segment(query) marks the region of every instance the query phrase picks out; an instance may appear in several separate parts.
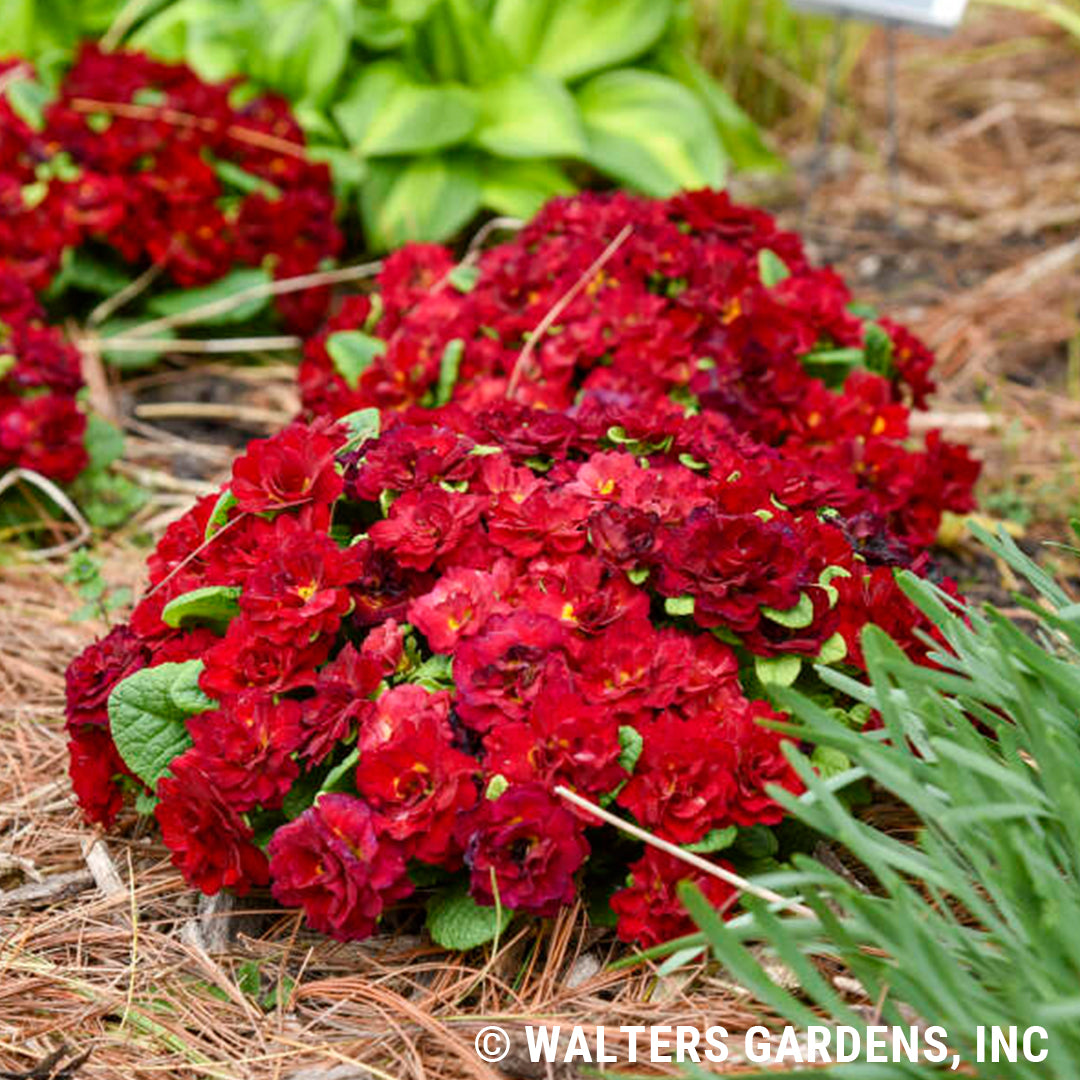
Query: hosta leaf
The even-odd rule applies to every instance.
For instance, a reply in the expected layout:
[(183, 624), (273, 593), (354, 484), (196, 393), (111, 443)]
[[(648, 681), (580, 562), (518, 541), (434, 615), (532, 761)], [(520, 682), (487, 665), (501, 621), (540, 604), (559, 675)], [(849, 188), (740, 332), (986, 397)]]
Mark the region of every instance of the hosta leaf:
[(462, 155), (418, 157), (410, 162), (373, 162), (369, 177), (361, 189), (361, 208), (369, 241), (375, 247), (385, 251), (412, 240), (436, 242), (447, 240), (464, 228), (475, 216), (481, 205), (481, 186), (477, 168), (473, 158)]
[(571, 194), (577, 189), (561, 169), (549, 161), (533, 160), (506, 160), (488, 157), (482, 164), (482, 201), (484, 206), (496, 213), (526, 220), (534, 216), (547, 201), (555, 196)]
[(191, 678), (192, 671), (202, 670), (202, 662), (197, 660), (183, 663), (166, 663), (138, 671), (117, 685), (109, 696), (107, 707), (111, 734), (121, 757), (130, 770), (152, 789), (167, 770), (172, 760), (191, 746), (191, 742), (184, 721), (191, 713), (178, 705), (172, 694), (174, 684)]
[(208, 586), (195, 589), (174, 598), (162, 610), (161, 619), (167, 625), (176, 629), (196, 624), (207, 624), (216, 629), (224, 630), (233, 617), (239, 613), (238, 599), (241, 593), (240, 587), (222, 586)]
[(535, 72), (518, 72), (481, 88), (481, 121), (472, 139), (475, 143), (499, 158), (578, 158), (585, 153), (587, 141), (575, 98), (556, 80)]
[(694, 94), (670, 78), (644, 70), (624, 69), (596, 76), (580, 89), (577, 96), (589, 140), (586, 158), (595, 168), (652, 196), (667, 197), (679, 190), (722, 186), (725, 173), (725, 156), (711, 120)]
[(472, 133), (478, 122), (480, 113), (475, 94), (464, 87), (451, 84), (432, 85), (415, 82), (403, 66), (395, 62), (388, 61), (367, 66), (349, 92), (333, 109), (334, 116), (354, 148), (367, 157), (420, 154), (461, 143)]
[(741, 170), (775, 171), (784, 167), (784, 161), (768, 148), (756, 123), (706, 69), (683, 50), (668, 48), (661, 53), (660, 64), (664, 71), (695, 93), (708, 112), (726, 155), (735, 167)]
[(478, 905), (470, 896), (463, 885), (455, 885), (441, 891), (433, 896), (427, 906), (426, 926), (433, 940), (441, 947), (457, 951), (463, 951), (478, 947), (491, 941), (508, 926), (514, 913), (502, 908), (501, 925), (496, 908)]
[[(147, 306), (153, 315), (169, 317), (185, 313), (201, 306), (225, 300), (254, 287), (268, 285), (272, 279), (269, 272), (260, 268), (244, 268), (234, 270), (217, 281), (204, 287), (166, 292), (152, 299)], [(269, 303), (268, 295), (246, 300), (239, 305), (199, 319), (202, 325), (225, 325), (246, 322), (265, 310)]]
[(537, 37), (530, 58), (535, 68), (564, 81), (572, 80), (634, 59), (644, 53), (658, 41), (672, 18), (673, 0), (567, 0), (544, 5), (533, 1), (535, 7), (546, 7), (549, 15)]
[(355, 390), (362, 375), (386, 349), (386, 343), (378, 338), (357, 330), (345, 330), (333, 333), (327, 338), (326, 349), (336, 369), (351, 389)]

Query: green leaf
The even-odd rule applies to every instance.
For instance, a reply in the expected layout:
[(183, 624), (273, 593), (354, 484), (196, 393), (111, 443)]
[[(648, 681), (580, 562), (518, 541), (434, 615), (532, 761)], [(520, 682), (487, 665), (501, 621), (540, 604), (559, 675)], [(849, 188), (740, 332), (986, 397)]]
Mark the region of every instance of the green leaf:
[(692, 853), (701, 854), (711, 854), (728, 848), (735, 842), (739, 831), (737, 826), (730, 826), (726, 828), (710, 830), (703, 839), (695, 843), (682, 845), (683, 849)]
[[(252, 43), (246, 58), (250, 73), (257, 81), (273, 88), (294, 101), (304, 100), (324, 105), (332, 98), (348, 63), (354, 20), (354, 0), (260, 0), (261, 33)], [(221, 21), (217, 10), (211, 20)]]
[(829, 779), (847, 772), (853, 764), (846, 754), (835, 748), (827, 746), (817, 746), (810, 757), (811, 762), (823, 779)]
[(356, 390), (362, 375), (386, 350), (386, 343), (382, 340), (358, 330), (346, 330), (333, 333), (327, 338), (326, 349), (337, 371), (352, 390)]
[(448, 655), (436, 654), (423, 661), (410, 675), (408, 681), (421, 686), (431, 692), (455, 689), (455, 684), (452, 672), (452, 657)]
[(492, 776), (485, 790), (484, 797), (488, 800), (493, 801), (498, 799), (508, 788), (509, 784), (505, 777), (501, 774), (497, 774)]
[(755, 656), (754, 661), (755, 673), (762, 684), (767, 687), (771, 686), (786, 687), (792, 685), (799, 676), (802, 666), (802, 658), (794, 654), (785, 654), (775, 657), (765, 657)]
[[(101, 351), (103, 358), (113, 366), (121, 370), (133, 370), (151, 366), (159, 361), (166, 349), (154, 347), (131, 349), (111, 349), (108, 344), (109, 338), (126, 336), (128, 332), (137, 326), (142, 325), (145, 320), (133, 317), (117, 317), (103, 324), (98, 331), (101, 337)], [(176, 339), (176, 333), (167, 327), (154, 332), (154, 340), (169, 341)]]
[(227, 523), (230, 511), (237, 505), (237, 500), (230, 488), (226, 487), (221, 492), (214, 506), (207, 522), (204, 534), (204, 540), (208, 540), (214, 535)]
[(484, 206), (495, 213), (526, 220), (534, 216), (547, 201), (556, 196), (571, 194), (577, 189), (561, 169), (550, 161), (530, 160), (504, 160), (489, 157), (482, 163), (482, 201)]
[(662, 69), (693, 92), (708, 112), (726, 155), (736, 168), (742, 170), (775, 171), (784, 167), (784, 161), (767, 147), (759, 127), (719, 82), (684, 50), (665, 47), (658, 58)]
[(63, 254), (60, 270), (43, 294), (47, 300), (57, 300), (72, 288), (102, 296), (113, 296), (132, 283), (132, 274), (110, 262), (96, 257), (82, 247), (74, 249), (68, 247)]
[(282, 193), (279, 188), (265, 179), (246, 170), (227, 160), (213, 159), (211, 163), (215, 173), (224, 184), (243, 194), (260, 194), (271, 200), (279, 199)]
[(725, 155), (711, 120), (694, 94), (670, 78), (648, 71), (629, 68), (597, 75), (580, 89), (577, 95), (588, 137), (587, 161), (600, 171), (655, 197), (668, 197), (679, 190), (722, 186), (725, 174)]
[(802, 629), (810, 626), (814, 620), (814, 610), (813, 601), (806, 592), (800, 594), (798, 602), (791, 608), (784, 610), (778, 610), (764, 605), (760, 610), (765, 617), (782, 626), (792, 629)]
[(239, 612), (238, 599), (242, 591), (240, 587), (224, 586), (208, 586), (195, 589), (176, 597), (167, 603), (161, 613), (161, 619), (167, 625), (174, 628), (185, 628), (192, 625), (207, 624), (216, 630), (223, 632), (231, 621)]
[(361, 186), (361, 209), (369, 242), (380, 250), (391, 249), (410, 241), (442, 242), (452, 237), (470, 223), (480, 209), (482, 189), (476, 164), (472, 157), (461, 155), (419, 157), (407, 163), (399, 161), (374, 162), (367, 181)]
[(491, 941), (508, 927), (514, 913), (503, 908), (501, 924), (495, 907), (480, 906), (471, 898), (463, 885), (456, 885), (439, 892), (432, 896), (427, 905), (426, 926), (433, 940), (442, 947), (456, 951), (464, 951), (478, 947)]
[(842, 633), (837, 631), (828, 638), (822, 645), (817, 656), (817, 661), (822, 664), (829, 665), (838, 663), (845, 659), (848, 651), (846, 641)]
[(535, 68), (563, 81), (569, 81), (632, 60), (646, 52), (659, 40), (672, 17), (673, 0), (567, 0), (545, 5), (533, 1), (535, 7), (545, 7), (549, 13), (546, 22), (538, 35), (530, 57)]
[(648, 578), (651, 571), (649, 567), (638, 567), (627, 571), (627, 578), (635, 585), (641, 586)]
[(790, 271), (785, 262), (771, 249), (765, 248), (758, 251), (758, 259), (759, 275), (763, 285), (767, 288), (771, 288), (790, 277)]
[(344, 425), (349, 433), (348, 439), (342, 448), (338, 450), (339, 455), (346, 452), (354, 450), (369, 440), (378, 438), (381, 428), (381, 417), (378, 408), (370, 407), (353, 412), (339, 419), (338, 423)]
[(450, 401), (459, 376), (460, 367), (464, 351), (464, 341), (460, 338), (456, 338), (447, 343), (442, 354), (434, 404), (438, 406), (444, 405)]
[(619, 759), (619, 764), (627, 773), (632, 774), (640, 757), (644, 744), (643, 736), (633, 727), (628, 725), (621, 725), (618, 729), (618, 736), (621, 748)]
[(0, 355), (0, 381), (17, 365), (17, 359), (12, 353), (4, 353)]
[(480, 276), (480, 268), (474, 264), (460, 263), (453, 268), (447, 276), (448, 283), (462, 294), (468, 294), (475, 288)]
[(135, 806), (136, 812), (140, 815), (145, 816), (149, 816), (153, 815), (159, 801), (155, 794), (142, 790), (136, 795)]
[(693, 614), (695, 609), (695, 599), (693, 596), (685, 595), (677, 597), (669, 597), (665, 598), (664, 605), (665, 612), (674, 617), (689, 616)]
[[(206, 286), (190, 289), (170, 291), (154, 297), (146, 306), (155, 316), (170, 317), (183, 314), (198, 307), (227, 299), (250, 288), (268, 285), (272, 282), (272, 275), (263, 268), (240, 268), (232, 271), (220, 279)], [(267, 308), (270, 298), (266, 295), (247, 300), (235, 307), (199, 319), (201, 325), (212, 326), (237, 324), (249, 321)]]
[(187, 715), (195, 715), (217, 708), (218, 703), (204, 692), (199, 685), (199, 678), (204, 667), (203, 661), (196, 660), (183, 663), (170, 688), (170, 695), (174, 704)]
[(202, 661), (189, 661), (184, 663), (167, 663), (143, 669), (123, 680), (112, 691), (107, 704), (111, 734), (121, 757), (129, 769), (152, 789), (167, 771), (172, 760), (192, 745), (184, 720), (191, 714), (178, 705), (172, 694), (173, 684), (196, 668), (201, 669)]
[(332, 113), (352, 146), (366, 157), (423, 154), (464, 142), (476, 128), (481, 113), (475, 94), (466, 87), (452, 84), (430, 85), (414, 81), (402, 63), (383, 61), (366, 67), (343, 99), (333, 107)]
[(37, 80), (23, 76), (14, 79), (7, 83), (4, 94), (10, 107), (15, 114), (34, 131), (41, 132), (45, 127), (44, 112), (52, 96), (47, 88)]
[(895, 373), (893, 354), (894, 350), (892, 340), (886, 330), (876, 323), (866, 323), (864, 330), (864, 346), (865, 364), (867, 369), (886, 378), (892, 378)]
[(475, 143), (499, 158), (581, 158), (587, 149), (584, 128), (574, 97), (556, 80), (535, 72), (518, 72), (481, 88), (481, 112), (479, 125), (472, 138)]
[(825, 590), (829, 600), (830, 608), (835, 606), (839, 599), (839, 591), (830, 583), (836, 578), (851, 577), (851, 573), (846, 568), (836, 565), (831, 565), (824, 568), (819, 577), (819, 585)]
[(99, 470), (106, 468), (123, 455), (124, 449), (124, 435), (119, 427), (95, 413), (88, 413), (84, 443), (89, 459), (89, 469)]

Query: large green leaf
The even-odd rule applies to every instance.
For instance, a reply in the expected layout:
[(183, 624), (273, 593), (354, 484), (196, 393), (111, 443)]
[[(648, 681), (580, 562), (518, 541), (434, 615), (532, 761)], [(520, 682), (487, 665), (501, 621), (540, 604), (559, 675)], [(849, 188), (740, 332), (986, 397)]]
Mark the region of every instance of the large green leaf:
[(667, 197), (678, 190), (722, 186), (725, 174), (725, 156), (710, 118), (694, 94), (670, 78), (639, 69), (626, 69), (598, 75), (582, 87), (577, 94), (589, 141), (586, 158), (597, 169), (644, 192), (657, 197)]
[(673, 0), (559, 0), (545, 5), (534, 1), (535, 7), (545, 7), (548, 12), (547, 20), (535, 43), (530, 59), (537, 69), (565, 81), (576, 79), (635, 59), (647, 51), (660, 39), (672, 18)]
[(192, 744), (184, 722), (193, 711), (183, 708), (184, 696), (177, 700), (172, 691), (175, 685), (186, 693), (190, 690), (190, 681), (202, 667), (202, 661), (195, 660), (182, 663), (166, 663), (143, 669), (125, 679), (114, 688), (108, 699), (108, 709), (110, 730), (120, 756), (131, 771), (152, 788), (167, 771), (171, 761)]
[(466, 155), (423, 156), (408, 162), (398, 160), (374, 163), (368, 179), (361, 188), (361, 208), (369, 244), (385, 251), (411, 240), (436, 242), (449, 239), (469, 223), (481, 207), (481, 184), (475, 161)]
[(481, 88), (481, 119), (472, 141), (497, 156), (507, 158), (580, 158), (587, 148), (584, 128), (574, 97), (556, 80), (533, 71), (514, 74)]
[(476, 127), (480, 113), (474, 93), (463, 86), (451, 84), (429, 85), (416, 82), (397, 61), (383, 61), (367, 67), (331, 112), (355, 150), (368, 157), (419, 154), (453, 145), (466, 139)]
[(386, 343), (382, 340), (358, 330), (343, 330), (330, 334), (326, 342), (326, 349), (337, 371), (351, 388), (355, 390), (363, 373), (386, 351)]
[(264, 34), (254, 45), (250, 55), (249, 70), (253, 77), (295, 101), (305, 100), (324, 105), (330, 100), (346, 68), (354, 23), (353, 0), (259, 0)]
[(493, 30), (506, 45), (519, 63), (524, 66), (529, 64), (535, 56), (549, 18), (550, 6), (537, 0), (496, 0), (489, 20)]
[(483, 162), (482, 193), (483, 205), (496, 213), (527, 220), (536, 214), (543, 204), (554, 196), (571, 194), (577, 189), (564, 172), (551, 162), (540, 160), (517, 161), (488, 158)]
[(760, 128), (706, 69), (683, 51), (665, 49), (661, 58), (661, 65), (665, 71), (692, 90), (710, 113), (718, 135), (726, 153), (735, 167), (741, 170), (776, 170), (782, 168), (785, 163), (765, 145)]
[(184, 628), (198, 624), (207, 624), (214, 628), (224, 630), (233, 617), (240, 612), (238, 601), (241, 591), (240, 587), (226, 586), (207, 586), (192, 590), (174, 598), (166, 604), (161, 614), (162, 621), (168, 626), (175, 628)]
[(501, 922), (496, 908), (477, 905), (462, 885), (453, 885), (434, 895), (428, 903), (426, 925), (434, 941), (443, 948), (459, 951), (475, 948), (492, 940), (508, 926), (514, 913), (503, 908)]

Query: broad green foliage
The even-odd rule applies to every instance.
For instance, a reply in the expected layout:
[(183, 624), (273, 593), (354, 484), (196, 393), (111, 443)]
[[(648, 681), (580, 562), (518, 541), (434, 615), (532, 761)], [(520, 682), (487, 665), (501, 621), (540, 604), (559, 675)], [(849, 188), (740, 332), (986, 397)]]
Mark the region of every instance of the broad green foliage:
[[(843, 963), (881, 1010), (881, 1024), (907, 1025), (913, 1014), (948, 1030), (950, 1048), (960, 1053), (966, 1075), (988, 1080), (1068, 1080), (1080, 1074), (1080, 932), (1080, 607), (1008, 538), (982, 534), (983, 541), (1040, 595), (1040, 604), (1018, 599), (1032, 613), (1023, 630), (994, 609), (962, 612), (942, 590), (905, 573), (902, 587), (939, 628), (950, 649), (938, 649), (939, 670), (914, 665), (881, 631), (869, 627), (863, 635), (871, 685), (822, 669), (824, 680), (880, 712), (884, 727), (875, 738), (849, 729), (837, 716), (791, 690), (778, 696), (799, 719), (798, 735), (817, 745), (812, 762), (793, 751), (791, 756), (809, 789), (804, 797), (777, 796), (802, 823), (851, 853), (875, 881), (872, 889), (807, 857), (795, 856), (795, 872), (775, 882), (813, 910), (813, 916), (784, 916), (749, 900), (750, 913), (724, 924), (691, 889), (684, 897), (719, 961), (775, 1013), (797, 1026), (825, 1022), (866, 1025), (809, 962), (809, 956), (827, 954)], [(919, 821), (917, 842), (911, 845), (856, 818), (837, 792), (859, 776), (868, 778), (904, 802)], [(1049, 1035), (1049, 1055), (1044, 1062), (976, 1063), (975, 1034), (978, 1025), (1041, 1026)], [(797, 998), (772, 981), (747, 944), (761, 942), (801, 979), (805, 999)], [(876, 1067), (875, 1076), (922, 1077), (926, 1066), (903, 1063)], [(855, 1064), (837, 1075), (868, 1076), (867, 1066)]]
[(171, 761), (192, 744), (184, 723), (187, 717), (213, 707), (215, 703), (199, 691), (197, 679), (203, 661), (196, 660), (180, 663), (167, 663), (140, 670), (123, 681), (112, 692), (108, 701), (110, 730), (118, 751), (129, 769), (152, 790), (166, 772)]
[(456, 951), (462, 951), (477, 947), (491, 941), (508, 926), (513, 916), (513, 912), (477, 904), (463, 886), (452, 885), (434, 894), (427, 906), (426, 926), (434, 941), (442, 947)]
[[(184, 60), (206, 79), (241, 76), (290, 98), (317, 156), (331, 164), (338, 191), (359, 208), (371, 247), (386, 249), (409, 239), (444, 241), (466, 226), (482, 210), (528, 218), (551, 196), (571, 192), (584, 164), (613, 181), (662, 197), (681, 189), (722, 184), (728, 168), (772, 168), (778, 166), (752, 121), (694, 58), (673, 0), (147, 0), (142, 8), (133, 0), (122, 17), (123, 44), (173, 61)], [(72, 43), (80, 29), (101, 33), (121, 10), (120, 0), (97, 0), (65, 20), (44, 17), (45, 0), (0, 0), (0, 11), (14, 3), (18, 39), (30, 55)]]

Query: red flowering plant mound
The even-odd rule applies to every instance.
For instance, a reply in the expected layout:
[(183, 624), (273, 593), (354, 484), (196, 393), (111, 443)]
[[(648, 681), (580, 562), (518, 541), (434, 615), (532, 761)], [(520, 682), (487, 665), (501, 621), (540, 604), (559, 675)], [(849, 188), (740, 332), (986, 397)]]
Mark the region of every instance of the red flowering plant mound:
[[(865, 545), (851, 521), (878, 512), (871, 489), (847, 512), (832, 504), (846, 489), (807, 454), (788, 456), (750, 437), (719, 412), (597, 388), (571, 408), (533, 408), (501, 398), (402, 411), (364, 409), (337, 423), (324, 418), (254, 443), (234, 464), (231, 483), (170, 527), (149, 561), (150, 589), (130, 619), (77, 657), (68, 671), (68, 728), (73, 786), (89, 818), (110, 826), (128, 797), (156, 819), (177, 868), (204, 893), (268, 886), (279, 903), (304, 909), (310, 926), (340, 938), (361, 938), (418, 890), (427, 895), (427, 925), (442, 944), (464, 948), (491, 938), (514, 912), (548, 917), (583, 894), (615, 919), (623, 939), (651, 945), (689, 929), (674, 887), (689, 877), (726, 913), (737, 898), (731, 884), (664, 851), (642, 846), (563, 795), (567, 790), (722, 868), (755, 866), (776, 853), (782, 816), (769, 788), (800, 789), (772, 722), (771, 688), (799, 681), (859, 726), (865, 711), (818, 680), (814, 664), (860, 667), (859, 630), (873, 620), (922, 658), (927, 625), (894, 584), (892, 544)], [(844, 769), (833, 753), (820, 767)]]
[[(341, 250), (329, 170), (308, 158), (300, 129), (283, 99), (263, 96), (238, 102), (236, 84), (206, 84), (183, 65), (162, 64), (136, 53), (107, 53), (87, 44), (57, 86), (50, 88), (39, 82), (30, 66), (17, 60), (0, 61), (0, 467), (18, 463), (59, 481), (70, 481), (87, 463), (77, 394), (82, 385), (78, 355), (46, 321), (40, 302), (78, 318), (80, 298), (121, 293), (141, 272), (153, 269), (153, 287), (133, 288), (149, 317), (173, 314), (216, 295), (315, 270)], [(329, 293), (313, 289), (277, 298), (278, 313), (288, 327), (304, 334), (324, 318)], [(99, 326), (106, 357), (127, 364), (160, 354), (145, 349), (113, 354), (106, 343), (133, 320), (126, 318)], [(240, 312), (249, 316), (264, 305), (255, 302)]]
[[(930, 351), (906, 329), (857, 307), (837, 273), (810, 265), (798, 236), (779, 230), (768, 213), (732, 203), (725, 193), (700, 191), (661, 201), (622, 194), (590, 194), (552, 201), (518, 236), (459, 266), (446, 247), (413, 244), (388, 258), (376, 294), (351, 298), (307, 347), (299, 378), (305, 406), (310, 415), (342, 415), (369, 405), (394, 412), (452, 402), (478, 414), (506, 400), (559, 414), (587, 395), (612, 403), (631, 402), (663, 418), (686, 410), (723, 417), (736, 432), (806, 465), (803, 495), (776, 493), (790, 506), (832, 506), (861, 545), (889, 545), (897, 561), (906, 561), (934, 541), (942, 510), (968, 512), (977, 468), (964, 450), (931, 431), (921, 448), (909, 443), (909, 407), (922, 407), (932, 388)], [(539, 417), (517, 441), (541, 456), (565, 443), (561, 420)], [(486, 413), (491, 438), (521, 426), (521, 412), (505, 407)], [(626, 446), (640, 434), (623, 425)]]

